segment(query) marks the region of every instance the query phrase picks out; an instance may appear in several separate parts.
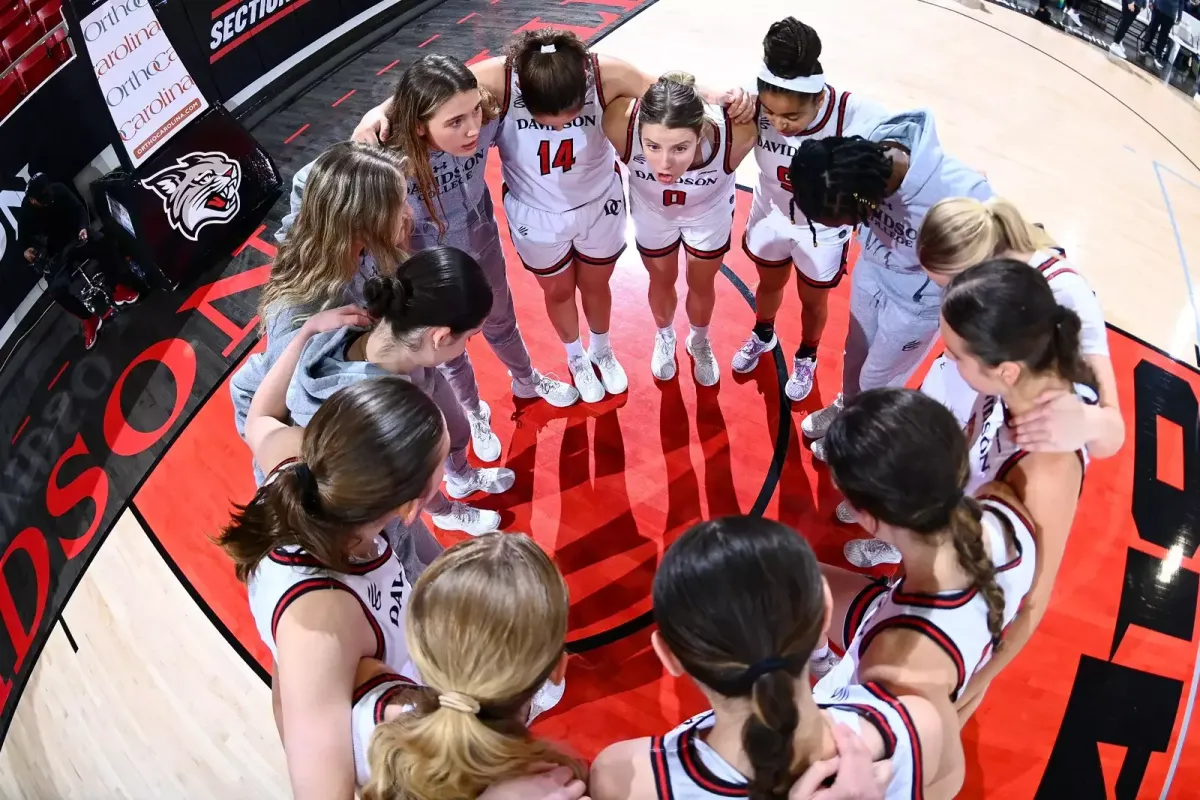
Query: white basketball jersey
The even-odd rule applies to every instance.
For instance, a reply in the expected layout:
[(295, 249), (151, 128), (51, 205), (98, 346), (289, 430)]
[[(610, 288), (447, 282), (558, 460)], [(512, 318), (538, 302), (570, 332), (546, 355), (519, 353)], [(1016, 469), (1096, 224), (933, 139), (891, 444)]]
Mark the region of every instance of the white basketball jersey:
[[(707, 106), (706, 117), (716, 129), (716, 145), (701, 153), (702, 163), (689, 169), (674, 184), (664, 185), (659, 182), (646, 159), (641, 139), (641, 129), (638, 117), (640, 106), (639, 101), (634, 104), (629, 125), (626, 151), (621, 158), (629, 167), (629, 192), (631, 205), (635, 211), (648, 211), (671, 221), (684, 223), (703, 220), (716, 209), (728, 217), (732, 212), (730, 200), (736, 190), (736, 179), (729, 161), (732, 144), (733, 126), (723, 109)], [(702, 139), (701, 148), (710, 143)]]
[[(650, 756), (658, 800), (709, 800), (713, 798), (748, 797), (747, 779), (705, 743), (702, 733), (715, 725), (715, 712), (707, 711), (688, 720), (665, 735), (651, 739)], [(912, 719), (900, 701), (876, 684), (847, 687), (835, 702), (818, 705), (829, 712), (836, 722), (846, 724), (858, 733), (862, 720), (876, 726), (885, 744), (884, 759), (892, 759), (892, 776), (885, 794), (887, 800), (909, 800), (920, 795), (922, 771), (919, 739)]]
[[(1030, 453), (1016, 443), (1008, 412), (1002, 400), (998, 396), (980, 394), (976, 397), (967, 426), (966, 435), (969, 442), (969, 475), (966, 490), (967, 494), (975, 494), (979, 488), (991, 481), (1003, 481), (1010, 470)], [(1074, 391), (1085, 402), (1093, 404), (1097, 401), (1094, 394), (1086, 387), (1077, 385)], [(1077, 454), (1085, 471), (1088, 461), (1086, 450), (1078, 450)]]
[[(793, 194), (789, 174), (792, 159), (804, 140), (826, 138), (832, 136), (867, 135), (879, 119), (886, 116), (886, 111), (876, 104), (847, 92), (839, 92), (832, 86), (827, 86), (824, 102), (813, 122), (808, 128), (794, 136), (784, 136), (776, 130), (760, 107), (758, 117), (759, 132), (754, 152), (759, 171), (754, 193), (756, 201), (776, 208), (786, 215), (791, 215), (795, 224), (807, 229), (807, 221), (799, 209), (793, 209)], [(819, 238), (841, 230), (816, 225)]]
[[(814, 696), (820, 702), (829, 702), (841, 688), (860, 682), (858, 671), (860, 660), (876, 636), (886, 630), (899, 628), (917, 631), (929, 637), (952, 659), (957, 672), (957, 682), (950, 699), (956, 700), (975, 672), (987, 662), (992, 652), (992, 637), (987, 624), (988, 610), (983, 595), (974, 587), (959, 591), (928, 594), (905, 592), (904, 577), (889, 586), (881, 582), (859, 594), (847, 610), (844, 635), (849, 643), (844, 658), (814, 687)], [(996, 579), (1005, 594), (1004, 622), (1005, 628), (1011, 623), (1032, 586), (1037, 559), (1033, 525), (1002, 500), (995, 497), (980, 498), (984, 509), (982, 524), (996, 572)], [(1009, 560), (1007, 531), (1013, 530), (1017, 555)]]
[[(405, 637), (405, 609), (411, 590), (401, 563), (384, 536), (378, 534), (374, 539), (377, 555), (366, 561), (352, 565), (347, 573), (333, 572), (322, 567), (312, 556), (293, 546), (272, 550), (256, 567), (247, 585), (250, 607), (261, 639), (276, 657), (275, 631), (286, 609), (298, 598), (313, 591), (336, 590), (348, 592), (357, 600), (374, 634), (376, 645), (371, 657), (384, 662), (397, 671), (404, 670), (409, 660)], [(266, 479), (270, 482), (289, 462), (284, 461)]]
[(592, 55), (592, 82), (588, 89), (585, 104), (576, 117), (561, 130), (554, 130), (538, 123), (526, 109), (515, 72), (506, 69), (506, 95), (503, 101), (503, 117), (497, 143), (501, 158), (504, 183), (517, 201), (534, 208), (553, 213), (568, 211), (587, 204), (601, 197), (611, 183), (611, 175), (617, 168), (616, 151), (604, 134), (602, 116), (606, 107), (597, 59)]
[[(417, 685), (410, 680), (396, 673), (387, 673), (374, 676), (357, 687), (353, 696), (352, 719), (352, 739), (357, 785), (363, 787), (370, 779), (368, 754), (371, 741), (376, 728), (384, 721), (384, 711), (388, 704), (402, 692)], [(408, 710), (412, 706), (405, 706), (401, 710)]]
[(1085, 355), (1101, 355), (1107, 357), (1109, 353), (1104, 315), (1096, 295), (1086, 280), (1065, 257), (1054, 251), (1044, 250), (1035, 253), (1029, 263), (1046, 277), (1057, 303), (1074, 311), (1081, 319), (1080, 350)]

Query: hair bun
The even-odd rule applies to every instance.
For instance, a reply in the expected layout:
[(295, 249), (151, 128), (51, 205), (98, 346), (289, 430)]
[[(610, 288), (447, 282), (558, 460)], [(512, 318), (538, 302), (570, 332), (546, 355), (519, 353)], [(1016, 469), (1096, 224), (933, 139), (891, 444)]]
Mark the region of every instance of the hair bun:
[(669, 71), (664, 73), (659, 77), (658, 81), (678, 84), (684, 86), (695, 86), (696, 82), (696, 78), (693, 74), (682, 71)]
[(413, 285), (407, 277), (395, 276), (369, 278), (363, 289), (366, 309), (371, 316), (377, 319), (404, 313), (413, 294)]

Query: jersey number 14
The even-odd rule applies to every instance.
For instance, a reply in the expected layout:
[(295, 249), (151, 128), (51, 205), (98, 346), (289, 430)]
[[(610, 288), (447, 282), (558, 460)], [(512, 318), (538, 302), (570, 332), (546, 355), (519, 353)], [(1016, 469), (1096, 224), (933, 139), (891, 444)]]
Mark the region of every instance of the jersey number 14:
[(563, 172), (570, 171), (575, 162), (572, 139), (565, 139), (559, 143), (557, 150), (551, 160), (550, 151), (551, 141), (543, 140), (538, 147), (538, 153), (541, 175), (549, 175), (555, 167)]

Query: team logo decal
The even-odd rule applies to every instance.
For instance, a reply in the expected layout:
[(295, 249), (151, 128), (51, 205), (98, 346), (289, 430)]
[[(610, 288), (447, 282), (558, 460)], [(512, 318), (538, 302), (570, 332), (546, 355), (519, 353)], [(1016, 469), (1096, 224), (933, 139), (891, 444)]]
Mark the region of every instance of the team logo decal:
[(224, 224), (233, 219), (240, 209), (239, 191), (241, 179), (240, 165), (222, 152), (193, 152), (178, 158), (176, 163), (141, 181), (142, 186), (158, 195), (171, 227), (191, 241), (196, 241), (200, 230), (208, 224)]

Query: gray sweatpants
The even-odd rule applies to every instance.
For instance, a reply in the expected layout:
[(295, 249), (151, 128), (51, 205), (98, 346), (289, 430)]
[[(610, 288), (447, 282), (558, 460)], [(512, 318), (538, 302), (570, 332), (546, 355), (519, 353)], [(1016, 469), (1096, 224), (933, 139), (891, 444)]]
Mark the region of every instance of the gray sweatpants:
[(385, 528), (384, 533), (405, 570), (406, 576), (410, 584), (414, 583), (424, 570), (444, 549), (427, 527), (419, 515), (412, 525), (405, 525), (398, 520), (394, 521)]
[[(470, 425), (463, 411), (461, 401), (439, 369), (421, 367), (405, 376), (431, 398), (442, 413), (445, 420), (450, 443), (450, 452), (445, 464), (447, 475), (460, 476), (468, 467), (467, 448), (470, 442)], [(451, 501), (441, 491), (427, 504), (426, 509), (432, 515), (442, 515), (449, 512)]]
[(938, 337), (941, 290), (922, 273), (899, 273), (860, 257), (851, 274), (850, 324), (845, 345), (842, 394), (848, 400), (863, 391), (875, 388), (903, 386), (926, 356)]
[[(482, 335), (497, 357), (520, 382), (532, 381), (533, 371), (529, 354), (518, 327), (499, 233), (489, 193), (484, 193), (481, 205), (467, 221), (452, 220), (445, 235), (439, 239), (436, 225), (427, 220), (418, 220), (411, 240), (414, 251), (440, 245), (458, 247), (473, 256), (481, 266), (491, 286), (493, 294), (492, 310), (482, 326)], [(478, 387), (470, 359), (465, 353), (439, 367), (462, 405), (470, 409), (476, 408), (480, 401)]]

